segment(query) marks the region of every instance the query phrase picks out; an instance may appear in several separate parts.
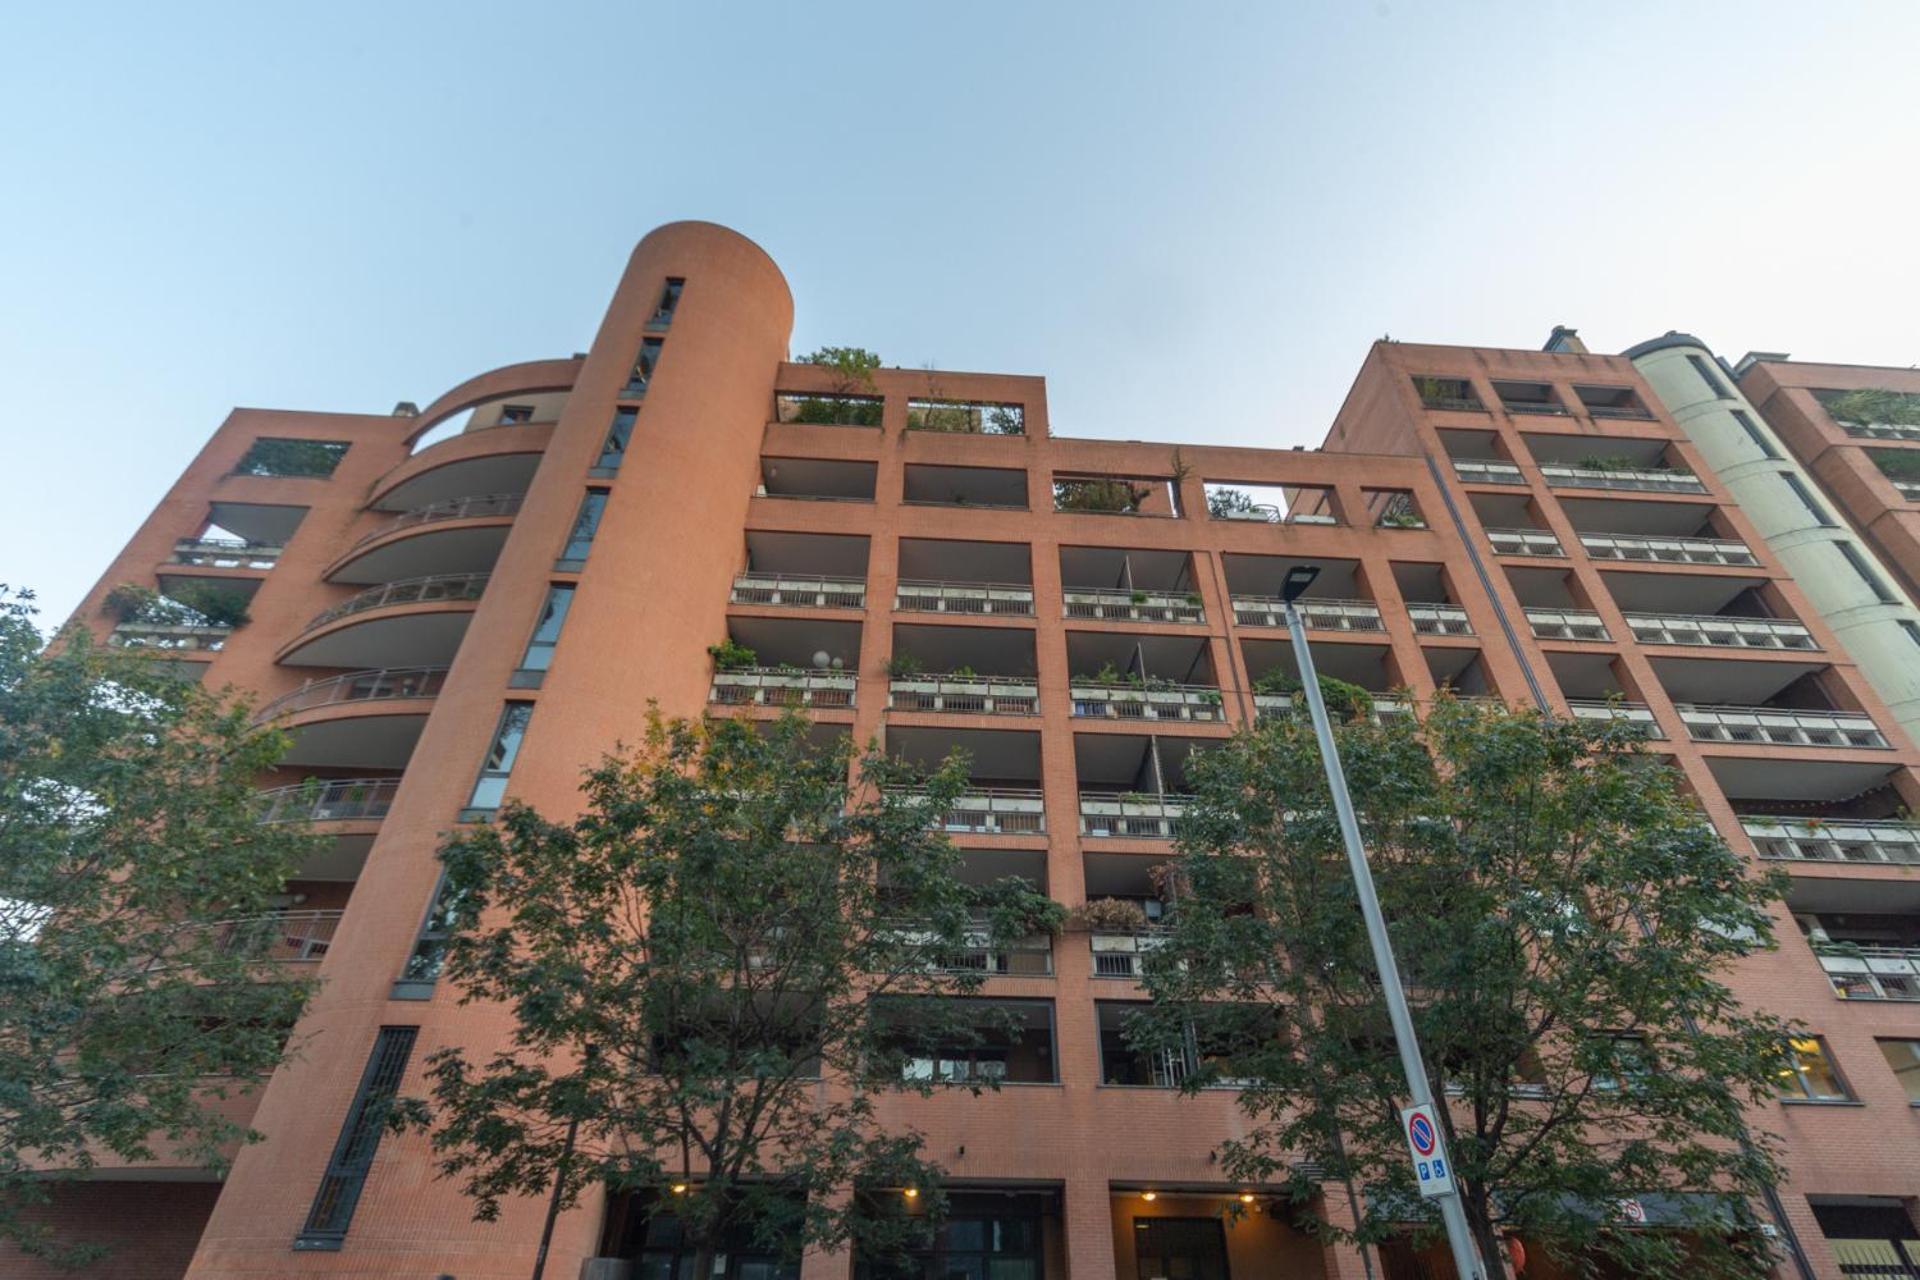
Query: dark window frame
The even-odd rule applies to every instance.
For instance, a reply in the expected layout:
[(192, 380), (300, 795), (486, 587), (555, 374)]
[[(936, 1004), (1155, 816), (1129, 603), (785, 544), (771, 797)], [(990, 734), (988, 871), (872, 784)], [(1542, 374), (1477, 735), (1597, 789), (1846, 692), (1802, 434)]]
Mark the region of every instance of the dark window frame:
[(302, 1229), (293, 1244), (296, 1250), (339, 1250), (349, 1229), (392, 1105), (398, 1094), (418, 1035), (419, 1027), (383, 1025), (378, 1031), (361, 1078), (343, 1120), (341, 1129)]

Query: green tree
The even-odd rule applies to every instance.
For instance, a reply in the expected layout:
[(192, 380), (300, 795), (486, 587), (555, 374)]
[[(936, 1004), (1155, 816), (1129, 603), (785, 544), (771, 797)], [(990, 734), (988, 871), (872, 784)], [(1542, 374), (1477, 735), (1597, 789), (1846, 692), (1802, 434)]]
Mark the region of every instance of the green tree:
[(82, 1176), (106, 1156), (137, 1162), (171, 1154), (218, 1167), (220, 1147), (248, 1134), (217, 1114), (217, 1100), (258, 1084), (280, 1060), (307, 987), (290, 979), (265, 979), (261, 969), (276, 897), (313, 840), (291, 824), (260, 825), (253, 783), (285, 750), (282, 734), (252, 725), (248, 708), (131, 653), (97, 648), (78, 630), (43, 651), (30, 595), (0, 589), (0, 1239), (36, 1255), (78, 1265), (99, 1251), (52, 1233), (35, 1212), (60, 1176)]
[(984, 975), (961, 955), (982, 945), (1057, 929), (1064, 912), (1017, 879), (979, 887), (962, 882), (957, 851), (927, 819), (950, 804), (966, 782), (960, 759), (926, 777), (874, 752), (856, 762), (850, 744), (814, 745), (806, 720), (792, 715), (763, 734), (748, 720), (654, 721), (640, 751), (608, 758), (587, 775), (582, 816), (564, 825), (511, 805), (498, 824), (454, 839), (442, 852), (457, 912), (444, 970), (467, 1000), (504, 1004), (516, 1020), (512, 1047), (477, 1061), (453, 1047), (428, 1060), (429, 1097), (404, 1100), (396, 1123), (429, 1128), (441, 1174), (460, 1180), (480, 1219), (493, 1219), (503, 1198), (549, 1194), (557, 1181), (566, 1204), (590, 1186), (661, 1196), (679, 1218), (703, 1277), (722, 1242), (756, 1237), (770, 1249), (857, 1240), (872, 1248), (899, 1244), (911, 1221), (874, 1210), (866, 1187), (912, 1187), (937, 1211), (939, 1178), (916, 1133), (881, 1128), (875, 1101), (897, 1089), (931, 1090), (939, 1082), (910, 1064), (994, 1029), (964, 1014)]
[[(1729, 964), (1770, 940), (1769, 906), (1782, 890), (1777, 877), (1754, 877), (1705, 820), (1671, 767), (1649, 756), (1637, 730), (1622, 722), (1563, 720), (1439, 697), (1423, 722), (1350, 720), (1335, 729), (1406, 985), (1468, 1218), (1494, 1275), (1504, 1229), (1521, 1232), (1573, 1267), (1610, 1257), (1640, 1278), (1765, 1276), (1748, 1200), (1778, 1179), (1772, 1141), (1747, 1135), (1743, 1108), (1771, 1099), (1788, 1026), (1739, 1006), (1723, 980)], [(1146, 982), (1157, 1003), (1136, 1032), (1145, 1044), (1233, 1043), (1235, 1052), (1197, 1063), (1189, 1088), (1224, 1078), (1240, 1081), (1248, 1131), (1218, 1148), (1223, 1170), (1236, 1180), (1289, 1182), (1304, 1207), (1312, 1188), (1289, 1170), (1302, 1160), (1369, 1193), (1361, 1237), (1377, 1239), (1420, 1215), (1397, 1113), (1406, 1096), (1311, 726), (1304, 717), (1283, 717), (1189, 763), (1193, 796), (1182, 830), (1171, 938), (1150, 960)], [(1613, 1209), (1622, 1199), (1665, 1192), (1697, 1218), (1689, 1234), (1621, 1229)], [(1252, 1013), (1265, 1035), (1236, 1038)]]
[(1210, 517), (1216, 519), (1229, 519), (1250, 514), (1256, 510), (1257, 505), (1251, 496), (1242, 490), (1228, 486), (1208, 487), (1206, 494), (1206, 501)]
[(824, 367), (834, 372), (836, 383), (835, 390), (842, 393), (871, 392), (876, 389), (874, 374), (881, 367), (882, 359), (877, 353), (858, 347), (824, 346), (798, 358), (796, 362)]

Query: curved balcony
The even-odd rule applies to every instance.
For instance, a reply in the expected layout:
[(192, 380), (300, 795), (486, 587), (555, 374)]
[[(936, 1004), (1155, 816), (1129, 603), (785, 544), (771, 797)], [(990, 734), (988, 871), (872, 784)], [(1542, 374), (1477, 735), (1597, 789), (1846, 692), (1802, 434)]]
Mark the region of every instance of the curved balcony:
[(397, 792), (400, 780), (392, 777), (317, 780), (259, 792), (259, 821), (266, 823), (286, 822), (333, 823), (376, 823), (385, 817)]
[(278, 721), (291, 740), (284, 764), (303, 767), (402, 769), (407, 763), (428, 715), (427, 703), (438, 695), (448, 671), (444, 666), (360, 671), (311, 682), (268, 703), (255, 718)]
[(387, 583), (362, 592), (318, 614), (280, 653), (276, 660), (283, 664), (363, 669), (392, 669), (448, 665), (457, 651), (488, 579), (484, 573), (429, 576)]
[(355, 584), (379, 584), (431, 575), (489, 572), (494, 565), (525, 496), (516, 492), (465, 496), (408, 509), (362, 537), (330, 566), (323, 576), (330, 581)]
[(529, 487), (555, 427), (550, 423), (508, 423), (454, 435), (427, 446), (393, 468), (374, 485), (366, 504), (369, 509), (403, 512), (476, 494), (523, 493)]

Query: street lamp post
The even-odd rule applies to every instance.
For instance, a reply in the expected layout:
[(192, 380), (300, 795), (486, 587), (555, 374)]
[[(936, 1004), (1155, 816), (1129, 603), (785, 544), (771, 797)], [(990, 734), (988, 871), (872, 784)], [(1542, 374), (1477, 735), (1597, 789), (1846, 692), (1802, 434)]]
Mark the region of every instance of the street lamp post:
[[(1299, 564), (1287, 571), (1282, 588), (1283, 609), (1355, 886), (1411, 1100), (1414, 1106), (1432, 1106), (1434, 1101), (1337, 750), (1335, 740), (1301, 617), (1294, 603), (1320, 574), (1317, 567)], [(1457, 1193), (1436, 1195), (1459, 1280), (1486, 1280), (1486, 1275)]]

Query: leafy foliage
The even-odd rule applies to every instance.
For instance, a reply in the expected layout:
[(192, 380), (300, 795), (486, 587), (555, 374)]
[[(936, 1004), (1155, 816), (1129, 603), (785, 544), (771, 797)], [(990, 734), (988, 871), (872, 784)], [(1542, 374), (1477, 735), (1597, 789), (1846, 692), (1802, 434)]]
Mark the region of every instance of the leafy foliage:
[(1228, 519), (1254, 511), (1257, 505), (1251, 496), (1242, 490), (1228, 486), (1218, 486), (1207, 489), (1206, 499), (1209, 515), (1215, 519)]
[[(783, 1244), (889, 1243), (861, 1188), (914, 1186), (937, 1207), (938, 1174), (917, 1134), (879, 1124), (875, 1100), (889, 1091), (935, 1087), (905, 1063), (992, 1030), (979, 1005), (943, 998), (977, 991), (983, 975), (954, 963), (959, 951), (1057, 929), (1062, 910), (1017, 879), (973, 887), (960, 881), (958, 852), (927, 822), (965, 787), (965, 764), (957, 758), (928, 778), (876, 753), (861, 758), (856, 787), (851, 746), (817, 747), (797, 715), (761, 734), (750, 721), (654, 721), (641, 750), (605, 760), (586, 777), (582, 816), (565, 825), (510, 805), (500, 825), (462, 835), (441, 852), (458, 909), (444, 969), (467, 1001), (499, 1002), (516, 1023), (511, 1047), (479, 1061), (452, 1047), (428, 1059), (431, 1097), (404, 1101), (398, 1121), (431, 1128), (441, 1173), (459, 1179), (484, 1220), (509, 1196), (547, 1194), (557, 1179), (569, 1204), (588, 1186), (667, 1195), (701, 1257), (743, 1232), (788, 1232)], [(578, 1154), (563, 1161), (564, 1132), (578, 1121)]]
[(53, 1175), (82, 1173), (107, 1155), (135, 1161), (171, 1155), (219, 1166), (218, 1148), (245, 1135), (208, 1104), (260, 1082), (277, 1064), (307, 988), (291, 979), (261, 980), (261, 961), (276, 895), (313, 840), (291, 824), (259, 824), (253, 780), (283, 754), (284, 737), (250, 723), (249, 709), (125, 651), (98, 648), (76, 630), (42, 653), (29, 594), (0, 590), (0, 1237), (34, 1253), (78, 1263), (96, 1253), (50, 1232), (36, 1216)]
[(871, 391), (876, 389), (874, 374), (881, 366), (882, 360), (877, 353), (858, 347), (824, 346), (798, 358), (797, 363), (811, 364), (829, 369), (835, 374), (836, 389), (842, 392)]
[(751, 648), (740, 644), (729, 638), (719, 643), (708, 646), (707, 650), (717, 669), (722, 671), (748, 669), (754, 667), (758, 660), (757, 652)]
[[(1739, 1007), (1723, 979), (1731, 962), (1770, 941), (1769, 907), (1783, 886), (1779, 876), (1751, 878), (1686, 795), (1676, 770), (1650, 757), (1632, 729), (1616, 722), (1563, 721), (1439, 697), (1423, 724), (1352, 722), (1337, 727), (1339, 745), (1430, 1073), (1467, 1214), (1491, 1269), (1501, 1248), (1496, 1229), (1520, 1230), (1566, 1264), (1608, 1257), (1637, 1278), (1765, 1276), (1746, 1199), (1779, 1177), (1770, 1139), (1748, 1139), (1742, 1107), (1771, 1098), (1788, 1026)], [(1311, 726), (1286, 716), (1190, 763), (1191, 798), (1176, 872), (1183, 891), (1167, 945), (1149, 958), (1146, 981), (1157, 1002), (1139, 1034), (1165, 1044), (1182, 1029), (1261, 1010), (1277, 1029), (1220, 1069), (1243, 1081), (1247, 1133), (1219, 1147), (1222, 1170), (1235, 1180), (1285, 1180), (1297, 1160), (1372, 1190), (1362, 1236), (1380, 1236), (1415, 1203), (1397, 1111), (1405, 1091)], [(1611, 1208), (1624, 1198), (1663, 1191), (1700, 1214), (1691, 1254), (1675, 1233), (1622, 1230)]]
[[(1323, 673), (1317, 673), (1322, 696), (1331, 716), (1349, 720), (1362, 719), (1371, 715), (1373, 708), (1372, 694), (1363, 687)], [(1254, 681), (1253, 690), (1258, 693), (1291, 695), (1302, 692), (1304, 686), (1299, 676), (1283, 667), (1271, 667)], [(1303, 699), (1296, 701), (1293, 710), (1301, 717), (1308, 717), (1309, 711)]]
[(103, 603), (106, 612), (119, 621), (168, 626), (198, 626), (239, 628), (249, 621), (250, 595), (236, 586), (190, 580), (176, 584), (166, 595), (139, 584), (122, 584), (109, 591)]
[(815, 396), (789, 393), (781, 396), (780, 421), (810, 424), (880, 426), (885, 402), (877, 397), (834, 395)]
[(1920, 426), (1920, 394), (1873, 388), (1861, 388), (1822, 398), (1829, 415), (1837, 421), (1862, 425), (1895, 425)]
[(1122, 513), (1136, 513), (1152, 490), (1119, 477), (1090, 477), (1054, 481), (1055, 510), (1068, 511)]
[(942, 433), (1024, 435), (1024, 406), (1016, 404), (984, 404), (945, 400), (924, 400), (910, 403), (907, 413), (906, 429)]
[(345, 442), (282, 438), (260, 438), (255, 440), (236, 465), (235, 475), (293, 477), (326, 477), (331, 475), (350, 446)]
[(1869, 451), (1869, 455), (1880, 471), (1889, 478), (1901, 481), (1920, 480), (1920, 451), (1879, 449)]

